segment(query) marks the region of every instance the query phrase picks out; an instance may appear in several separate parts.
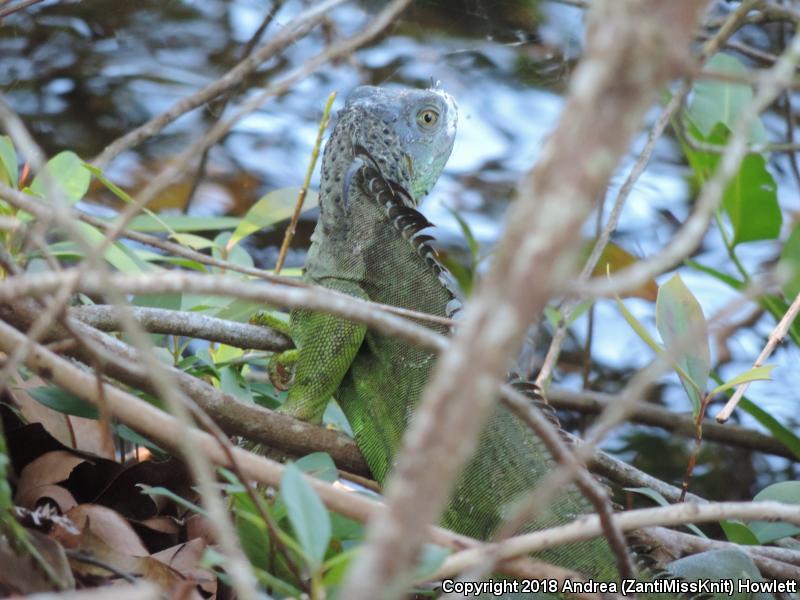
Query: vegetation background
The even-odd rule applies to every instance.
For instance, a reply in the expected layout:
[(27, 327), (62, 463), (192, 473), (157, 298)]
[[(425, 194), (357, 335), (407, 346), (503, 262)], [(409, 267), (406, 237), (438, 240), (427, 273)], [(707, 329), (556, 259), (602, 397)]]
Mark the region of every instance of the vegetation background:
[[(248, 324), (256, 310), (322, 306), (419, 343), (432, 343), (415, 323), (374, 306), (351, 303), (300, 283), (299, 274), (315, 219), (316, 159), (328, 119), (358, 84), (422, 87), (437, 79), (459, 101), (459, 132), (453, 157), (423, 210), (436, 225), (443, 258), (476, 305), (504, 318), (485, 290), (530, 282), (542, 297), (529, 295), (530, 326), (514, 369), (536, 380), (570, 432), (587, 434), (583, 459), (615, 485), (617, 503), (629, 507), (674, 504), (685, 497), (718, 501), (691, 538), (650, 528), (647, 539), (675, 557), (713, 547), (713, 538), (747, 546), (765, 576), (797, 578), (799, 521), (765, 524), (770, 511), (752, 500), (800, 504), (798, 423), (800, 247), (797, 117), (798, 7), (781, 1), (709, 2), (697, 28), (684, 18), (698, 2), (676, 2), (675, 14), (640, 2), (493, 0), (368, 3), (233, 0), (144, 2), (13, 0), (0, 3), (0, 317), (0, 416), (0, 593), (17, 594), (128, 584), (118, 592), (138, 598), (166, 594), (183, 597), (324, 597), (335, 593), (364, 538), (364, 523), (375, 510), (375, 497), (342, 490), (341, 478), (377, 491), (334, 403), (323, 428), (299, 423), (272, 411), (284, 398), (265, 373), (269, 356), (292, 345), (280, 331)], [(534, 260), (517, 282), (502, 279), (502, 265), (516, 243), (551, 229), (545, 208), (552, 195), (576, 225), (570, 233), (578, 272)], [(455, 563), (445, 535), (426, 545), (414, 577), (421, 595)], [(606, 79), (612, 114), (581, 102), (594, 90), (576, 87), (573, 75), (596, 64)], [(588, 177), (595, 151), (618, 147), (620, 157), (594, 187)], [(574, 168), (545, 171), (547, 146), (573, 157)], [(270, 446), (270, 459), (254, 457), (237, 447), (242, 439)], [(629, 132), (608, 124), (646, 110)], [(605, 31), (620, 35), (614, 48), (590, 43)], [(657, 16), (676, 20), (662, 32), (648, 29)], [(589, 124), (571, 140), (558, 125)], [(476, 344), (488, 356), (519, 349)], [(483, 368), (480, 357), (463, 365), (476, 374)], [(733, 395), (729, 422), (719, 413)], [(723, 502), (747, 501), (739, 512)], [(768, 554), (778, 539), (784, 555)], [(570, 252), (552, 243), (554, 257)], [(468, 390), (471, 376), (455, 377)]]

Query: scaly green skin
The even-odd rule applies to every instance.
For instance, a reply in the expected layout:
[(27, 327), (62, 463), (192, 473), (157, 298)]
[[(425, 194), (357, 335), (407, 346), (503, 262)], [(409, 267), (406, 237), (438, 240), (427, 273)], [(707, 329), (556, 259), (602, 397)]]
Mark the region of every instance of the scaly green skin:
[[(323, 153), (320, 216), (306, 264), (306, 280), (358, 297), (441, 316), (453, 305), (453, 295), (425, 240), (409, 235), (428, 223), (412, 209), (433, 184), (449, 156), (455, 132), (456, 108), (451, 98), (439, 90), (396, 91), (365, 87), (353, 92)], [(350, 422), (358, 445), (377, 481), (383, 483), (391, 467), (409, 418), (433, 367), (434, 355), (328, 314), (294, 311), (291, 317), (290, 332), (299, 352), (294, 381), (283, 411), (305, 420), (319, 422), (330, 396), (335, 396)], [(502, 519), (509, 504), (536, 485), (542, 476), (554, 468), (554, 460), (528, 427), (502, 407), (496, 409), (482, 434), (478, 450), (462, 476), (441, 524), (463, 534), (487, 539)], [(541, 558), (605, 581), (616, 579), (615, 561), (604, 538), (557, 548), (542, 554)], [(559, 496), (547, 513), (525, 528), (532, 530), (572, 521), (579, 513), (592, 512), (586, 500), (572, 488)], [(433, 126), (424, 127), (424, 109), (436, 110), (440, 118)], [(411, 198), (399, 192), (392, 201), (392, 182), (410, 191)]]

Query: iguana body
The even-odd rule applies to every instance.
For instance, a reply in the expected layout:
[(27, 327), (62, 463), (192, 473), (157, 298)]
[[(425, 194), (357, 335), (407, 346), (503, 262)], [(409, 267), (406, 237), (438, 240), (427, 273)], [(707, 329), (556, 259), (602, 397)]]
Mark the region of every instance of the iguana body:
[[(449, 316), (458, 307), (449, 277), (437, 260), (427, 237), (418, 232), (431, 225), (414, 209), (419, 199), (434, 184), (450, 153), (455, 133), (456, 109), (451, 97), (439, 90), (397, 91), (362, 86), (351, 95), (327, 144), (323, 159), (319, 219), (308, 256), (305, 275), (308, 281), (363, 298), (439, 316)], [(432, 354), (329, 314), (293, 311), (290, 330), (299, 352), (294, 382), (283, 410), (304, 420), (319, 421), (331, 395), (337, 399), (350, 422), (359, 447), (377, 481), (382, 483), (390, 470), (410, 416), (427, 381), (435, 360)], [(443, 518), (443, 525), (463, 534), (487, 539), (500, 522), (508, 505), (531, 488), (555, 465), (545, 448), (524, 424), (501, 406), (495, 410), (480, 439), (479, 448), (463, 474)], [(542, 558), (605, 582), (617, 578), (614, 558), (603, 538), (550, 550)], [(587, 501), (572, 488), (560, 495), (549, 511), (527, 529), (569, 522), (578, 514), (590, 511)]]

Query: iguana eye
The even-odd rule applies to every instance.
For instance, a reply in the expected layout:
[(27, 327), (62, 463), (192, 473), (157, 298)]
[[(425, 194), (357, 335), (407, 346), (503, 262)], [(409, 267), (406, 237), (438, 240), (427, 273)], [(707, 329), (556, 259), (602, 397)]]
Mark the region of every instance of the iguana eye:
[(426, 129), (430, 129), (437, 123), (439, 118), (439, 114), (436, 110), (429, 108), (420, 111), (417, 116), (417, 121), (420, 126)]

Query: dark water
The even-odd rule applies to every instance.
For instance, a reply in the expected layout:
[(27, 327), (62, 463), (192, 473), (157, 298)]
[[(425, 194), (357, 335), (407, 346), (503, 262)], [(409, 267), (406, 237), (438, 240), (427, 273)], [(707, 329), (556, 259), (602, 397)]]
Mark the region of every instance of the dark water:
[[(352, 59), (327, 66), (242, 121), (211, 151), (206, 171), (189, 205), (190, 214), (241, 214), (267, 190), (301, 185), (326, 96), (337, 90), (339, 107), (350, 90), (359, 84), (425, 86), (438, 79), (459, 103), (459, 132), (453, 156), (424, 208), (448, 251), (459, 257), (466, 246), (450, 207), (460, 212), (487, 253), (502, 232), (502, 218), (519, 177), (534, 163), (543, 140), (560, 115), (564, 83), (580, 51), (582, 11), (553, 2), (508, 1), (417, 1), (387, 36), (358, 52)], [(49, 153), (71, 148), (85, 158), (96, 156), (108, 143), (224, 73), (242, 57), (242, 49), (269, 11), (269, 4), (254, 0), (154, 1), (87, 0), (83, 2), (44, 2), (6, 19), (0, 26), (0, 87)], [(674, 234), (675, 219), (683, 220), (690, 210), (687, 171), (675, 141), (665, 138), (628, 202), (615, 241), (637, 255), (651, 255)], [(185, 115), (159, 135), (112, 161), (106, 173), (134, 195), (161, 166), (207, 129), (218, 115), (213, 104)], [(615, 304), (601, 300), (595, 310), (593, 356), (597, 389), (617, 390), (632, 370), (644, 366), (653, 356), (620, 317)], [(228, 111), (282, 73), (320, 51), (329, 39), (356, 32), (382, 3), (349, 3), (331, 12), (327, 23), (268, 62), (248, 80)], [(694, 489), (711, 497), (741, 497), (775, 479), (782, 479), (786, 461), (756, 459), (750, 472), (738, 467), (747, 457), (709, 445)], [(788, 424), (797, 426), (800, 352), (793, 347), (777, 352), (773, 382), (752, 385), (749, 396)], [(645, 434), (619, 435), (609, 443), (675, 482), (681, 477), (689, 444), (649, 428)], [(720, 369), (726, 377), (750, 367), (774, 321), (764, 316), (754, 328), (741, 330), (728, 344), (733, 358)], [(735, 295), (723, 285), (683, 268), (684, 281), (698, 297), (708, 317)], [(783, 157), (775, 157), (774, 170), (785, 207), (798, 209), (798, 191)], [(193, 179), (188, 177), (173, 184), (154, 206), (172, 212), (184, 210)], [(688, 400), (672, 375), (653, 394), (676, 411), (689, 411)], [(262, 38), (267, 40), (305, 8), (301, 1), (284, 1)], [(262, 266), (271, 268), (280, 229), (259, 235), (253, 252)], [(775, 242), (742, 246), (742, 260), (753, 269), (779, 251)], [(716, 233), (711, 232), (697, 259), (725, 269), (728, 261)], [(300, 266), (313, 224), (313, 213), (304, 220), (289, 263)], [(653, 303), (629, 299), (628, 307), (654, 330)], [(643, 142), (641, 135), (624, 161), (609, 194), (609, 204)], [(566, 351), (577, 352), (585, 339), (586, 319), (578, 320)], [(574, 369), (559, 372), (560, 385), (581, 386), (581, 378)], [(767, 129), (780, 137), (783, 125), (779, 118), (767, 118)], [(100, 189), (91, 198), (109, 202)]]

